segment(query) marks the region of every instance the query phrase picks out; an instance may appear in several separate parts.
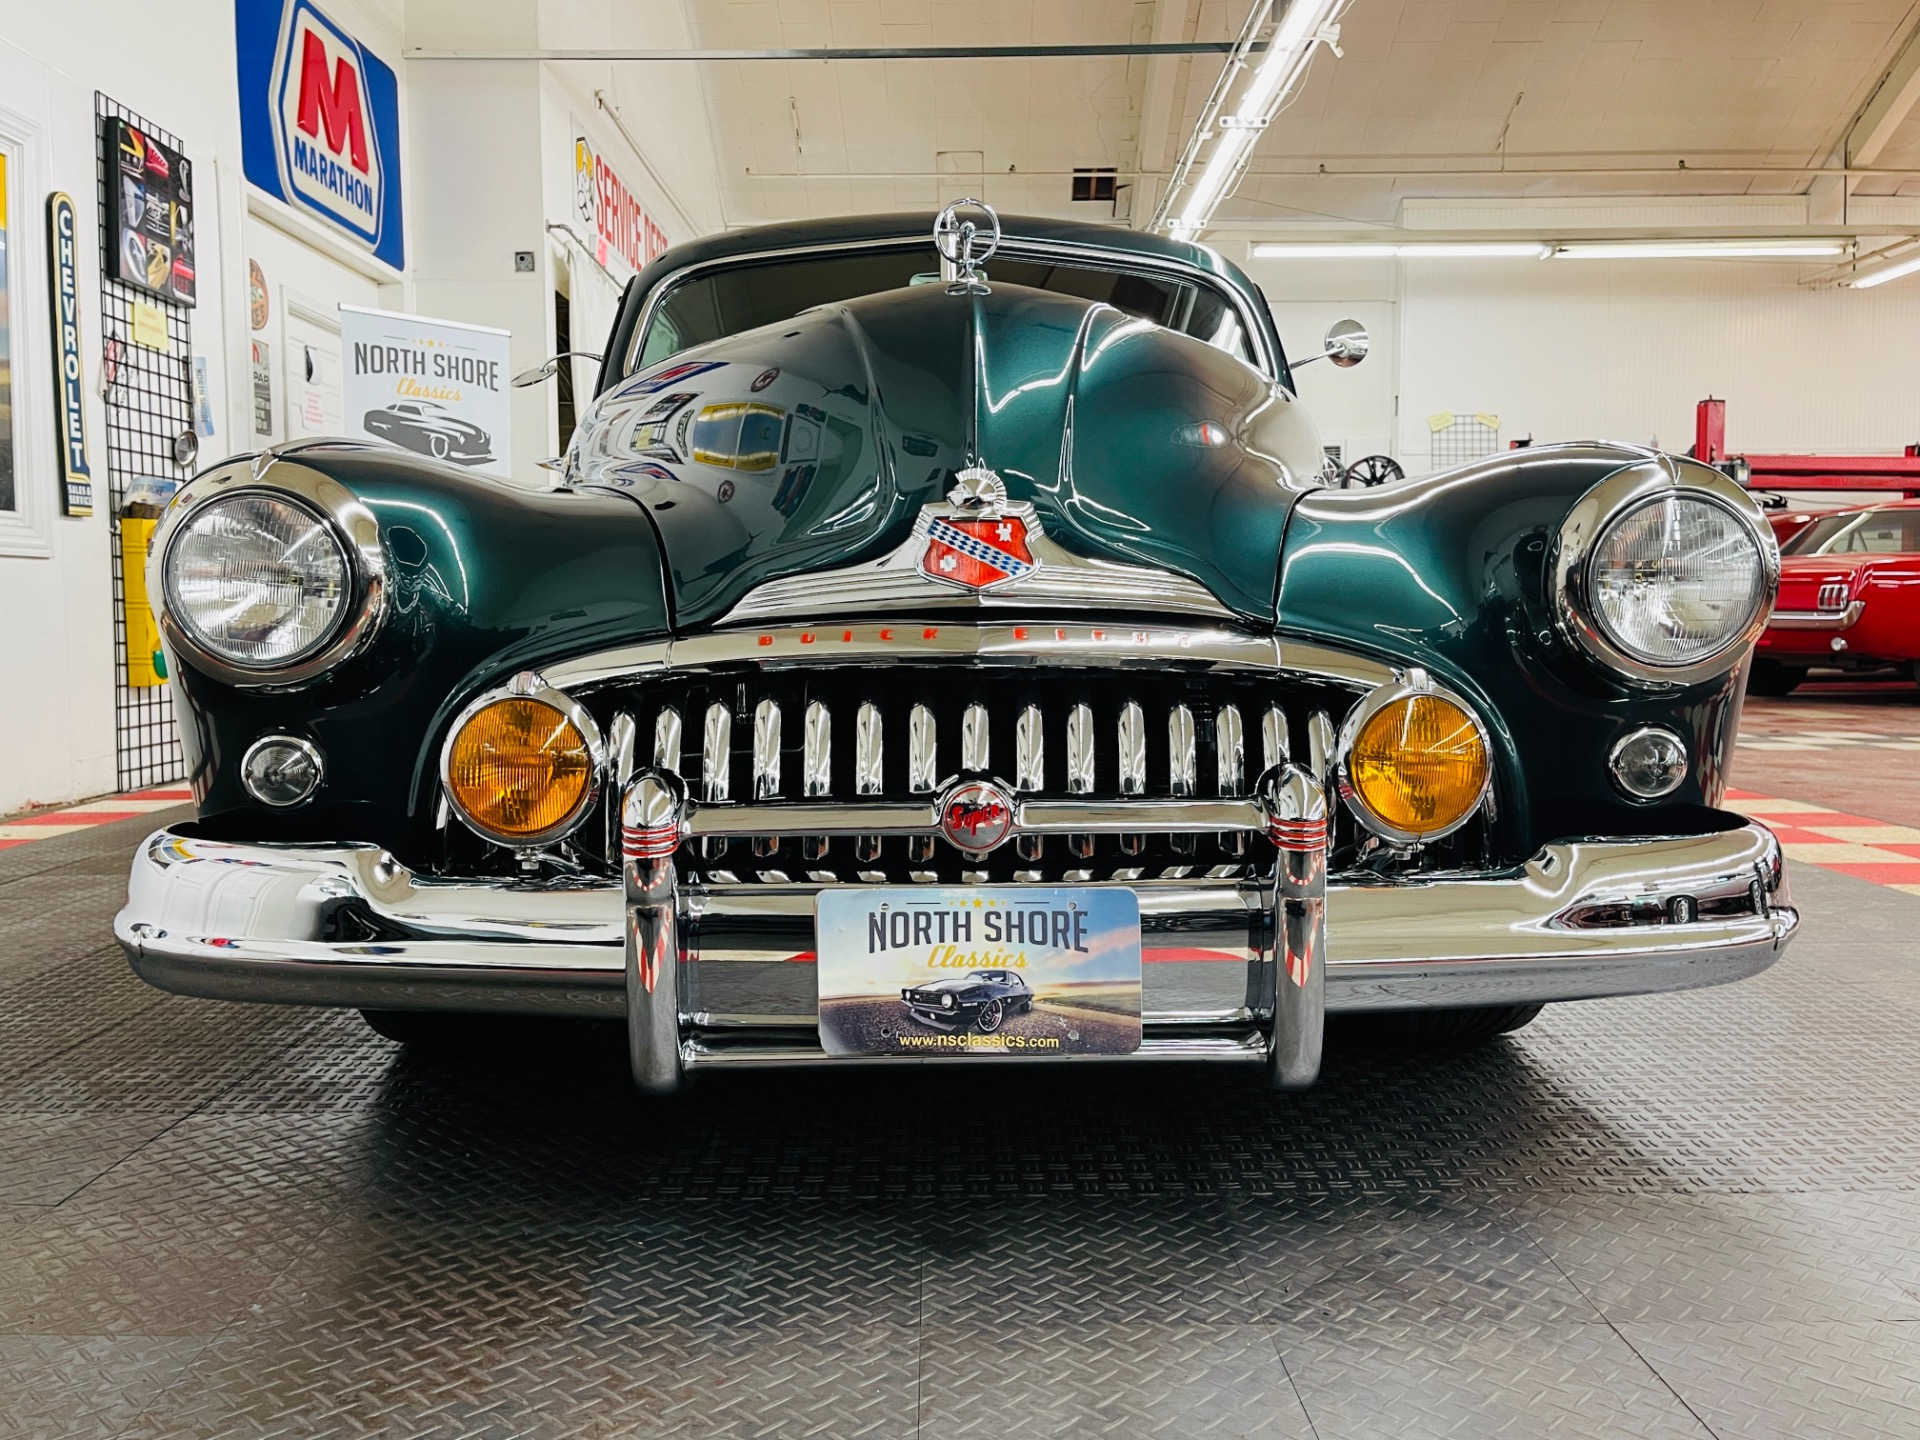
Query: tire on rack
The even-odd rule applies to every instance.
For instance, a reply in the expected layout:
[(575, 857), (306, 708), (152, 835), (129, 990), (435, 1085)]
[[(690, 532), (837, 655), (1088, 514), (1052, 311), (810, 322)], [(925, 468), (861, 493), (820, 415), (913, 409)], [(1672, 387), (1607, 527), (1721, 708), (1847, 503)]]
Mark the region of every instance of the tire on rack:
[(1777, 661), (1756, 659), (1752, 665), (1747, 687), (1749, 693), (1767, 697), (1785, 697), (1805, 681), (1808, 673), (1805, 668), (1790, 666)]
[(1328, 1038), (1333, 1044), (1360, 1048), (1387, 1049), (1458, 1048), (1480, 1044), (1529, 1024), (1542, 1010), (1542, 1003), (1350, 1014), (1328, 1016)]

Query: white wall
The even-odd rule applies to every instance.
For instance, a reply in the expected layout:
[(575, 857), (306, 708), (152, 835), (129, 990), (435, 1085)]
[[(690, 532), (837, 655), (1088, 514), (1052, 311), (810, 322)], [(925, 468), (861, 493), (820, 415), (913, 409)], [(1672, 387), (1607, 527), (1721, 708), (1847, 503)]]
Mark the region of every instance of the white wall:
[(58, 514), (56, 455), (49, 445), (27, 450), (18, 482), (35, 489), (50, 508), (53, 554), (44, 558), (0, 557), (0, 672), (14, 678), (0, 707), (0, 813), (109, 791), (115, 787), (114, 698), (106, 413), (100, 397), (99, 255), (93, 93), (97, 88), (180, 137), (196, 166), (199, 302), (192, 317), (197, 353), (207, 355), (218, 415), (226, 392), (224, 270), (233, 260), (217, 210), (218, 170), (239, 170), (231, 0), (176, 0), (165, 25), (132, 27), (121, 0), (66, 0), (60, 5), (10, 6), (0, 42), (0, 102), (42, 128), (46, 159), (20, 212), (9, 216), (10, 239), (24, 259), (19, 289), (11, 296), (14, 366), (36, 372), (40, 388), (15, 413), (16, 429), (53, 434), (44, 207), (46, 193), (59, 188), (73, 195), (82, 231), (78, 283), (95, 514), (76, 520)]
[[(1331, 403), (1350, 409), (1358, 392), (1374, 396), (1410, 474), (1429, 469), (1428, 416), (1438, 411), (1497, 414), (1503, 442), (1530, 434), (1538, 441), (1611, 437), (1683, 451), (1692, 443), (1695, 401), (1713, 394), (1728, 400), (1728, 448), (1748, 452), (1894, 453), (1920, 436), (1920, 280), (1863, 291), (1806, 288), (1799, 267), (1774, 262), (1429, 260), (1401, 262), (1251, 261), (1248, 267), (1272, 299), (1290, 354), (1312, 353), (1325, 326), (1289, 325), (1289, 313), (1318, 318), (1344, 307), (1357, 313), (1390, 301), (1396, 332), (1360, 370), (1341, 372), (1322, 362), (1302, 372), (1300, 389), (1309, 403), (1347, 386)], [(1356, 384), (1379, 359), (1385, 373)]]

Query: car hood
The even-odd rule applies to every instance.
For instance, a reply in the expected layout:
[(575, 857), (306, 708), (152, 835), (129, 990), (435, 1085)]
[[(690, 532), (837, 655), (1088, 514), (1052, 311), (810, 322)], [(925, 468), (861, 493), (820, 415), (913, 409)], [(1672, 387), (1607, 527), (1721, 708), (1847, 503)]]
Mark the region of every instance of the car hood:
[(907, 987), (917, 993), (932, 993), (936, 994), (949, 992), (960, 993), (983, 983), (970, 976), (951, 976), (932, 981)]
[[(984, 465), (1002, 477), (1012, 501), (1031, 503), (1049, 539), (1078, 556), (1153, 568), (1193, 579), (1230, 612), (1271, 625), (1280, 543), (1291, 503), (1318, 478), (1322, 457), (1317, 434), (1294, 398), (1243, 362), (1203, 342), (1076, 297), (1008, 285), (960, 295), (931, 283), (820, 307), (785, 322), (688, 350), (607, 389), (586, 416), (568, 470), (574, 484), (629, 490), (652, 514), (666, 554), (679, 630), (720, 620), (756, 586), (773, 579), (874, 561), (908, 544), (922, 507), (943, 502), (961, 469)], [(830, 589), (809, 618), (835, 614)]]

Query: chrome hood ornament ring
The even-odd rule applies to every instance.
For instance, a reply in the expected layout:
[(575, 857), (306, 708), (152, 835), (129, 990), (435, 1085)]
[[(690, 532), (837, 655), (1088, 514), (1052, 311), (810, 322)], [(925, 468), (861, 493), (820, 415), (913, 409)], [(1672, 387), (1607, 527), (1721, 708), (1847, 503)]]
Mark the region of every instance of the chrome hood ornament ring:
[(994, 208), (973, 197), (952, 202), (940, 211), (933, 226), (934, 243), (944, 263), (947, 293), (957, 295), (989, 293), (989, 287), (979, 271), (997, 250), (1001, 240), (1001, 226)]

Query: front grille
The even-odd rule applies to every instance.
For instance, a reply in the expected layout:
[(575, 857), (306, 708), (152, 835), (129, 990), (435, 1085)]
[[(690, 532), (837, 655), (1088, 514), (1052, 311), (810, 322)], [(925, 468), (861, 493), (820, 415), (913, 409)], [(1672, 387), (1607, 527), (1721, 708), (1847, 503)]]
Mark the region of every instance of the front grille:
[[(680, 674), (612, 684), (580, 696), (611, 735), (631, 732), (632, 762), (675, 771), (701, 807), (812, 801), (852, 804), (931, 800), (953, 780), (994, 778), (1022, 799), (1125, 800), (1227, 799), (1251, 795), (1262, 771), (1291, 757), (1319, 759), (1356, 692), (1332, 684), (1261, 672), (1207, 672), (898, 665)], [(678, 858), (682, 867), (714, 883), (788, 880), (941, 883), (1092, 881), (1238, 875), (1271, 859), (1265, 841), (1245, 833), (1159, 834), (1147, 828), (1132, 834), (1022, 836), (984, 855), (959, 849), (935, 835), (705, 837), (687, 841)]]

